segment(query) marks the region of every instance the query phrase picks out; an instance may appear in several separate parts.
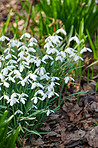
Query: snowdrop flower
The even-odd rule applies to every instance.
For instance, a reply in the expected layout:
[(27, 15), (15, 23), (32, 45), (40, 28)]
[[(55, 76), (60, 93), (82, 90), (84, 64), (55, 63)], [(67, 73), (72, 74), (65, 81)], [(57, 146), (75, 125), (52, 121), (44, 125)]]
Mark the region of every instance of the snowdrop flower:
[(10, 42), (6, 45), (9, 45), (9, 47), (17, 47), (18, 48), (20, 46), (24, 44), (24, 43), (17, 40), (10, 40)]
[(45, 42), (49, 42), (50, 41), (56, 45), (61, 42), (61, 41), (63, 38), (57, 35), (53, 36), (49, 36), (48, 38), (46, 38)]
[(72, 48), (66, 48), (65, 51), (65, 53), (67, 53), (71, 55), (77, 52), (77, 51)]
[(29, 75), (32, 80), (36, 81), (37, 79), (37, 75), (33, 74), (30, 73)]
[(5, 81), (4, 80), (4, 76), (1, 72), (0, 75), (1, 82)]
[(74, 57), (74, 61), (78, 61), (80, 58), (83, 62), (83, 58), (79, 56), (75, 55)]
[(39, 79), (41, 80), (46, 79), (47, 81), (51, 78), (47, 75), (50, 73), (45, 73), (47, 74), (41, 75)]
[(46, 51), (47, 54), (52, 54), (50, 53), (55, 54), (55, 53), (59, 54), (59, 51), (57, 49), (53, 48), (51, 49)]
[(81, 54), (88, 51), (91, 52), (93, 51), (89, 48), (85, 47), (80, 51), (80, 55)]
[(21, 101), (24, 105), (26, 100), (28, 100), (24, 97), (28, 97), (28, 95), (24, 93), (20, 94), (19, 93), (19, 97), (20, 103)]
[(22, 80), (21, 74), (18, 70), (14, 70), (13, 73), (14, 73), (16, 78), (18, 78)]
[(59, 29), (55, 32), (58, 33), (56, 34), (61, 33), (65, 35), (67, 34), (63, 28)]
[(0, 36), (0, 41), (3, 41), (8, 40), (9, 41), (11, 39), (7, 38), (9, 37), (3, 36), (1, 38)]
[(30, 100), (33, 101), (34, 99), (34, 104), (37, 104), (38, 100), (38, 97), (34, 97)]
[(28, 46), (30, 47), (31, 46), (35, 46), (33, 45), (37, 46), (37, 43), (33, 42), (30, 42)]
[(49, 116), (51, 112), (54, 113), (54, 111), (52, 110), (48, 110), (50, 109), (46, 110), (47, 117), (48, 116)]
[(31, 52), (35, 52), (37, 51), (33, 48), (28, 48), (28, 50), (26, 51)]
[(61, 53), (60, 51), (58, 55), (57, 53), (57, 56), (55, 60), (58, 61), (56, 60), (61, 60), (59, 61), (63, 62), (66, 56), (65, 52), (61, 51)]
[(5, 98), (8, 102), (9, 100), (9, 96), (5, 95), (4, 96), (4, 100)]
[(27, 76), (16, 84), (21, 84), (23, 87), (27, 81), (28, 83), (28, 79), (30, 76), (29, 75)]
[(4, 86), (8, 88), (9, 88), (9, 83), (5, 81), (4, 82)]
[(37, 57), (35, 61), (37, 67), (39, 67), (41, 63), (41, 60)]
[(14, 115), (19, 114), (23, 114), (23, 112), (19, 110), (17, 110), (14, 114)]
[(49, 42), (47, 42), (44, 46), (44, 50), (46, 47), (48, 51), (49, 50), (51, 46), (52, 49), (54, 47), (51, 42), (50, 40)]
[(53, 59), (51, 56), (47, 55), (46, 55), (42, 58), (42, 62), (46, 63), (47, 62), (44, 60), (49, 59), (53, 60)]
[(65, 82), (65, 84), (68, 83), (68, 82), (71, 78), (72, 81), (76, 81), (71, 77), (68, 76), (64, 78)]
[(32, 36), (28, 33), (24, 33), (20, 38), (21, 41), (24, 37), (29, 38)]
[(41, 76), (45, 74), (46, 72), (46, 71), (44, 67), (40, 67), (38, 68), (34, 71), (34, 75), (36, 73)]
[(7, 65), (10, 64), (16, 64), (18, 63), (14, 60), (9, 60), (9, 63), (8, 61)]
[(31, 89), (33, 89), (37, 87), (39, 87), (43, 89), (44, 89), (43, 85), (42, 85), (39, 83), (33, 82), (35, 83), (32, 83)]
[(7, 59), (11, 58), (11, 54), (9, 54), (4, 58)]
[(9, 102), (11, 106), (12, 106), (17, 103), (19, 103), (19, 99), (15, 98), (17, 97), (17, 93), (14, 93), (11, 95), (11, 99), (8, 100), (8, 104)]
[(51, 79), (52, 81), (59, 80), (61, 79), (57, 77), (51, 77)]
[(35, 43), (39, 42), (33, 37), (28, 41), (31, 42), (37, 42)]
[(79, 44), (79, 38), (76, 36), (72, 37), (69, 39), (69, 42), (73, 41), (72, 40), (76, 41), (77, 44)]

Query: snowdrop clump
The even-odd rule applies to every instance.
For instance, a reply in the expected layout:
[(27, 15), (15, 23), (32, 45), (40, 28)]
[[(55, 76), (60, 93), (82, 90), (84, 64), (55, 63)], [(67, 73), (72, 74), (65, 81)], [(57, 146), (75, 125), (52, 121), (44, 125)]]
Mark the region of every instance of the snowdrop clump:
[[(68, 47), (63, 50), (62, 50), (58, 48), (63, 39), (61, 36), (58, 36), (58, 33), (63, 33), (65, 36), (66, 34), (65, 30), (61, 29), (59, 29), (52, 37), (51, 35), (47, 38), (46, 38), (44, 47), (42, 55), (39, 51), (38, 42), (37, 40), (28, 33), (23, 34), (20, 38), (19, 40), (9, 39), (10, 38), (4, 36), (0, 38), (0, 41), (4, 41), (7, 40), (7, 47), (4, 51), (4, 55), (0, 55), (0, 105), (5, 105), (10, 107), (7, 108), (14, 108), (14, 115), (21, 116), (25, 115), (25, 113), (28, 107), (27, 103), (30, 102), (30, 107), (27, 112), (27, 114), (29, 114), (33, 112), (31, 111), (42, 109), (40, 104), (39, 106), (39, 102), (43, 102), (44, 106), (45, 104), (45, 100), (49, 100), (53, 97), (55, 96), (59, 97), (59, 95), (55, 88), (60, 85), (61, 79), (61, 77), (52, 70), (55, 70), (56, 65), (62, 65), (68, 61), (68, 59), (72, 59), (73, 61), (78, 62), (78, 60), (83, 60), (83, 58), (82, 57), (78, 55), (77, 50), (76, 50), (72, 48)], [(73, 81), (75, 80), (67, 75), (69, 74), (65, 72), (63, 79), (66, 85), (70, 79)], [(79, 44), (79, 40), (76, 36), (69, 39), (70, 43), (73, 39), (78, 44)], [(47, 116), (53, 111), (48, 108), (48, 110), (46, 105), (45, 113), (46, 111)], [(85, 47), (85, 48), (81, 49), (80, 53), (86, 52), (87, 50), (91, 52), (91, 50)], [(28, 42), (24, 42), (24, 37), (27, 41)]]

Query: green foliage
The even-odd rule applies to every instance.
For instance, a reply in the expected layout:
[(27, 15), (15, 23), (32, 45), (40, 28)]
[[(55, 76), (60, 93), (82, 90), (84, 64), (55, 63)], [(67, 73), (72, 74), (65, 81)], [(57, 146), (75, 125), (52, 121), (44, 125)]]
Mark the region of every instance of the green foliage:
[(94, 60), (98, 60), (98, 30), (95, 34), (95, 41), (93, 42), (90, 35), (88, 30), (86, 30), (87, 32), (89, 42), (93, 52), (93, 56)]
[[(78, 33), (79, 33), (79, 28), (81, 20), (84, 19), (84, 31), (86, 34), (86, 30), (87, 28), (90, 34), (91, 34), (95, 31), (98, 26), (98, 8), (96, 5), (96, 10), (97, 11), (93, 12), (95, 7), (95, 0), (91, 0), (91, 4), (89, 1), (90, 0), (82, 0), (84, 1), (78, 0), (63, 0), (63, 3), (62, 0), (50, 0), (50, 2), (47, 2), (47, 0), (41, 0), (41, 1), (38, 5), (39, 11), (44, 11), (44, 12), (46, 16), (46, 20), (50, 18), (59, 19), (62, 21), (65, 27), (66, 32), (69, 33), (70, 29), (72, 25), (74, 26), (74, 30)], [(47, 23), (48, 25), (48, 22)]]
[(16, 130), (10, 134), (6, 134), (8, 133), (8, 128), (9, 124), (12, 120), (12, 119), (14, 116), (13, 115), (9, 117), (10, 118), (6, 120), (5, 118), (7, 117), (8, 111), (5, 111), (1, 117), (0, 118), (0, 148), (15, 148), (16, 145), (15, 144), (17, 137), (20, 131), (20, 126), (18, 126)]

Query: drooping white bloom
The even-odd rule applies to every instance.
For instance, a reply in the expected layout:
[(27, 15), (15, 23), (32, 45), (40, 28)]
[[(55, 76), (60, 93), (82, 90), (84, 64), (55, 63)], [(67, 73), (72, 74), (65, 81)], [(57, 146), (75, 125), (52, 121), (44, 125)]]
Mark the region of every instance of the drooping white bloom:
[(7, 38), (9, 37), (3, 36), (1, 38), (0, 36), (0, 41), (3, 41), (8, 40), (9, 41), (11, 39)]
[(20, 94), (19, 93), (19, 97), (20, 103), (21, 101), (24, 105), (26, 100), (28, 100), (24, 97), (28, 97), (28, 95), (24, 93)]
[(36, 81), (37, 79), (37, 75), (30, 73), (29, 75), (32, 80)]
[(61, 33), (65, 35), (67, 34), (65, 30), (62, 28), (60, 29), (59, 29), (55, 32), (58, 33), (56, 34)]
[(80, 55), (81, 54), (88, 51), (91, 52), (93, 51), (89, 48), (85, 47), (80, 51)]
[(9, 83), (5, 81), (4, 82), (4, 86), (8, 88), (9, 87)]
[(13, 40), (15, 39), (11, 40), (10, 41), (7, 45), (9, 45), (10, 49), (12, 47), (17, 47), (17, 48), (24, 44), (24, 43), (17, 40)]
[(46, 110), (47, 117), (48, 115), (49, 117), (50, 113), (54, 113), (54, 111), (52, 110), (48, 110), (50, 109)]
[(37, 51), (33, 48), (29, 47), (27, 51), (30, 52), (35, 52)]
[(46, 51), (47, 54), (52, 54), (50, 53), (55, 54), (55, 53), (59, 54), (59, 51), (57, 49), (53, 48), (51, 49)]
[(76, 36), (72, 37), (69, 39), (69, 43), (70, 42), (74, 40), (77, 44), (81, 43), (79, 41), (79, 38)]
[(17, 93), (14, 93), (11, 95), (11, 99), (8, 100), (8, 104), (9, 102), (11, 106), (12, 106), (17, 103), (19, 103), (19, 99), (15, 98), (17, 97)]
[(64, 78), (65, 82), (65, 84), (68, 83), (68, 82), (71, 78), (72, 81), (76, 81), (71, 77), (68, 76)]
[(33, 37), (28, 41), (31, 42), (37, 42), (35, 43), (39, 42)]
[(72, 48), (68, 47), (70, 48), (66, 48), (65, 51), (65, 53), (67, 53), (71, 55), (77, 52), (77, 51)]
[(83, 62), (83, 58), (79, 56), (78, 57), (75, 53), (74, 57), (74, 61), (78, 61), (80, 58)]
[(45, 68), (44, 67), (40, 67), (38, 68), (34, 71), (34, 75), (35, 73), (41, 76), (45, 74), (46, 72)]
[(20, 40), (24, 38), (24, 37), (29, 38), (32, 36), (28, 33), (24, 33), (20, 38)]
[(4, 100), (5, 98), (8, 102), (9, 100), (9, 96), (5, 95), (4, 96)]
[(35, 83), (32, 83), (31, 89), (33, 89), (37, 87), (39, 87), (43, 89), (44, 89), (43, 85), (42, 85), (39, 83), (33, 82)]
[(14, 114), (14, 115), (19, 114), (23, 114), (23, 112), (19, 110), (17, 110)]
[(47, 55), (46, 55), (42, 58), (42, 62), (46, 63), (47, 62), (44, 60), (49, 59), (53, 60), (53, 59), (51, 56)]

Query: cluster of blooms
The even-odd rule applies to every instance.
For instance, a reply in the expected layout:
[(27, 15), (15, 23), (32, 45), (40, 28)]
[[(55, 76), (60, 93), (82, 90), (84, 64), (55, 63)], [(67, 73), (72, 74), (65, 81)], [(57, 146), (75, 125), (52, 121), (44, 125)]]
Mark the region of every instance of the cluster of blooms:
[[(46, 68), (48, 63), (51, 66), (56, 62), (64, 63), (65, 59), (69, 54), (69, 57), (73, 57), (73, 60), (77, 62), (79, 59), (83, 60), (82, 57), (78, 56), (77, 51), (72, 48), (67, 48), (63, 51), (59, 50), (56, 48), (63, 39), (63, 38), (57, 35), (58, 33), (62, 33), (66, 36), (66, 32), (62, 29), (59, 29), (53, 36), (49, 36), (45, 41), (44, 49), (44, 53), (42, 57), (40, 54), (37, 54), (37, 46), (38, 48), (37, 40), (29, 34), (27, 33), (23, 34), (19, 40), (10, 39), (4, 36), (0, 37), (0, 41), (8, 40), (7, 46), (9, 47), (4, 50), (4, 54), (0, 56), (0, 102), (4, 102), (2, 100), (4, 99), (10, 106), (14, 106), (16, 104), (22, 103), (24, 106), (26, 102), (29, 98), (33, 102), (34, 106), (37, 110), (37, 106), (38, 100), (44, 101), (46, 98), (50, 98), (54, 96), (54, 95), (59, 96), (57, 92), (55, 92), (55, 86), (61, 84), (59, 84), (60, 78), (52, 75), (50, 75), (50, 73)], [(77, 44), (79, 44), (79, 40), (77, 36), (70, 38), (69, 42), (73, 41), (72, 40), (76, 41)], [(67, 75), (64, 79), (66, 84), (71, 78), (74, 82), (74, 79), (68, 76)], [(87, 48), (84, 47), (81, 51), (80, 53), (86, 52), (87, 50), (91, 52), (91, 50)], [(24, 113), (19, 110), (18, 109), (15, 113), (15, 114), (19, 113), (22, 114)], [(51, 111), (47, 109), (47, 111), (46, 110), (48, 116)], [(25, 38), (27, 41), (27, 43), (21, 41)], [(33, 91), (34, 95), (32, 97), (32, 93)], [(47, 62), (49, 59), (49, 63)]]

